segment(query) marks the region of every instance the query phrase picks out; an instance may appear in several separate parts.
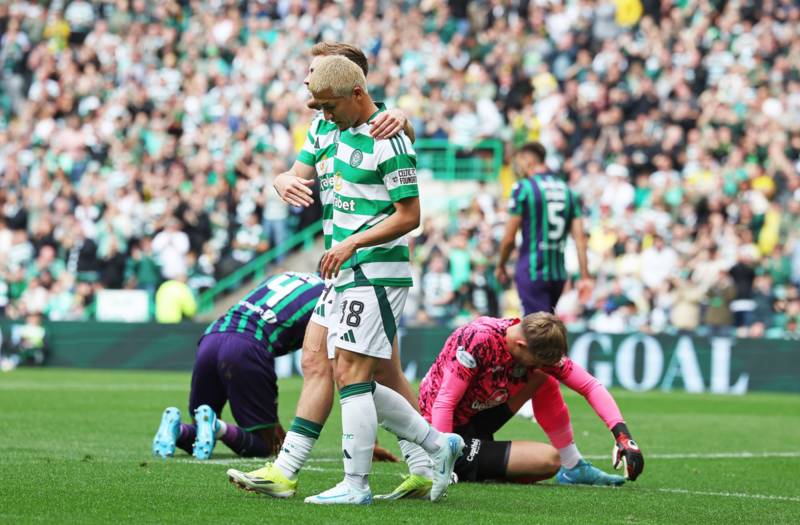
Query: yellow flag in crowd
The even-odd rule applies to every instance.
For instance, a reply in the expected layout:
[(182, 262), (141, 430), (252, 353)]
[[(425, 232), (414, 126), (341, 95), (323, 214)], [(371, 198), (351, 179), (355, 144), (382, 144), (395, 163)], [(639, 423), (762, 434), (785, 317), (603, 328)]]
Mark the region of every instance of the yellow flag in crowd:
[(765, 214), (764, 219), (764, 223), (758, 235), (758, 246), (762, 255), (767, 255), (773, 252), (779, 241), (780, 237), (781, 211), (779, 206), (772, 206)]
[(643, 7), (640, 0), (615, 0), (616, 8), (616, 21), (620, 26), (629, 27), (637, 23), (641, 17), (643, 12)]

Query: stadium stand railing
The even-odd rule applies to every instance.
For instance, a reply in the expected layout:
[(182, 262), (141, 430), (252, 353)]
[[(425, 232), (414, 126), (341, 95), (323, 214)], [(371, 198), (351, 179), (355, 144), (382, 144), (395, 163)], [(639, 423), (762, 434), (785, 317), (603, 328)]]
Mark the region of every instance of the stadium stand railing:
[(248, 281), (253, 280), (259, 281), (264, 278), (268, 270), (268, 266), (277, 259), (298, 247), (310, 248), (316, 237), (322, 232), (322, 221), (317, 221), (289, 237), (287, 241), (281, 245), (273, 247), (236, 270), (218, 281), (216, 285), (202, 293), (198, 299), (198, 314), (207, 313), (213, 309), (215, 301), (224, 294), (234, 291)]
[(469, 149), (452, 143), (445, 139), (421, 139), (415, 142), (414, 147), (417, 154), (417, 166), (419, 170), (426, 170), (432, 172), (435, 179), (444, 180), (477, 180), (492, 181), (497, 179), (503, 162), (503, 142), (497, 139), (486, 139), (479, 142)]

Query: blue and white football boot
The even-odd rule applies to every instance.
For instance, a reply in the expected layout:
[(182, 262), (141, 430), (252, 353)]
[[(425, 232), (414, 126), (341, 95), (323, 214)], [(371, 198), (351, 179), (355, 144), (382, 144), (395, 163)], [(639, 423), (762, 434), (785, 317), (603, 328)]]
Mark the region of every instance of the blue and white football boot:
[(359, 505), (367, 505), (372, 503), (372, 494), (369, 488), (363, 490), (353, 487), (344, 480), (334, 487), (316, 495), (305, 498), (305, 503), (324, 505), (340, 504)]
[(208, 405), (201, 405), (195, 410), (196, 438), (193, 447), (193, 456), (199, 460), (204, 460), (209, 459), (213, 451), (216, 441), (216, 432), (218, 428), (217, 416), (213, 409)]
[(624, 484), (625, 480), (622, 476), (609, 474), (606, 473), (594, 466), (589, 462), (581, 459), (573, 468), (569, 469), (561, 467), (556, 476), (557, 483), (564, 485), (573, 485), (577, 484), (588, 485), (615, 486), (619, 486)]
[(181, 411), (175, 407), (168, 407), (163, 412), (160, 425), (154, 437), (152, 444), (152, 449), (153, 455), (162, 458), (173, 457), (176, 447), (176, 443), (180, 430)]
[(444, 497), (451, 482), (453, 470), (457, 459), (461, 456), (465, 447), (465, 443), (463, 439), (460, 435), (452, 433), (444, 433), (445, 444), (435, 453), (430, 456), (433, 464), (433, 480), (430, 495), (431, 502), (437, 502)]

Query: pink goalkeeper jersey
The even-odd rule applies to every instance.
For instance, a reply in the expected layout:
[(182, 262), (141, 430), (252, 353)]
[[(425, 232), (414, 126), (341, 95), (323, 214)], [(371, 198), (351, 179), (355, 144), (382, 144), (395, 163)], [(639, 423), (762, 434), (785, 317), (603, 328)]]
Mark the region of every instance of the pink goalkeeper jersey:
[[(451, 432), (454, 428), (465, 424), (478, 412), (503, 404), (512, 396), (522, 389), (536, 369), (516, 364), (507, 349), (506, 340), (506, 329), (519, 322), (518, 318), (513, 320), (481, 317), (454, 331), (420, 385), (419, 405), (423, 416), (436, 428), (441, 431)], [(584, 396), (609, 429), (623, 420), (615, 401), (600, 382), (566, 356), (557, 366), (540, 368), (542, 372), (549, 374)]]

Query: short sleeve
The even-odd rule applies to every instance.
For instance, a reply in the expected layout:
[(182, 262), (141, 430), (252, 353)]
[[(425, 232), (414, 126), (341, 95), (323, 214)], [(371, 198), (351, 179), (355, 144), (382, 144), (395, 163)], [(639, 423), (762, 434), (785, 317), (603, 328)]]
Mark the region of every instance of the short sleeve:
[(307, 132), (303, 146), (297, 157), (297, 161), (312, 167), (314, 167), (316, 162), (316, 152), (319, 146), (317, 136), (316, 138), (316, 133), (319, 123), (319, 118), (313, 120)]
[(406, 198), (419, 196), (417, 181), (416, 160), (416, 155), (411, 143), (403, 132), (395, 136), (377, 143), (377, 170), (387, 189), (392, 202), (397, 202)]

